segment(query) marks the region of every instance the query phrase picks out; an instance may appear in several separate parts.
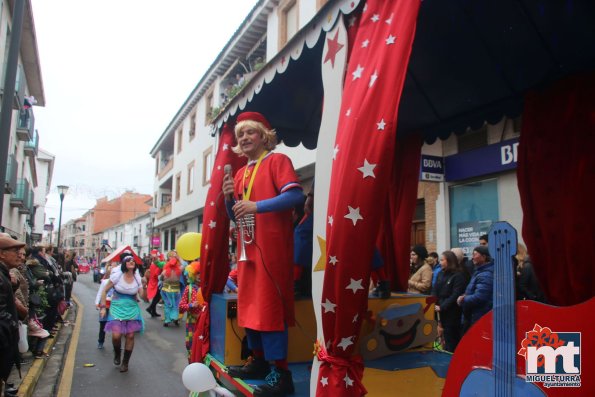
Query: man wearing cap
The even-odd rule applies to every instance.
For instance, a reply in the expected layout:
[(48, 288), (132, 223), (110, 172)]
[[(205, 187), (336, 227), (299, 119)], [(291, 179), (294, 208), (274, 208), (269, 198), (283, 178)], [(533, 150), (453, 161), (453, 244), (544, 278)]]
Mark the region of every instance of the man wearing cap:
[(17, 268), (22, 262), (23, 248), (25, 244), (16, 240), (5, 234), (0, 234), (0, 395), (2, 395), (3, 386), (7, 379), (14, 363), (20, 368), (20, 356), (18, 350), (19, 333), (18, 330), (18, 320), (13, 289), (9, 273), (10, 269)]
[(489, 251), (487, 246), (480, 245), (474, 248), (472, 255), (472, 261), (475, 267), (475, 271), (465, 291), (465, 293), (457, 298), (457, 304), (461, 306), (463, 310), (463, 333), (481, 317), (492, 309), (493, 299), (493, 290), (494, 264), (490, 257)]
[[(277, 141), (276, 133), (263, 115), (255, 112), (246, 112), (237, 116), (235, 130), (237, 145), (232, 149), (237, 153), (248, 158), (248, 164), (237, 172), (234, 179), (229, 174), (224, 178), (222, 190), (225, 195), (228, 215), (237, 223), (247, 216), (255, 220), (253, 242), (244, 244), (247, 260), (238, 260), (238, 324), (245, 328), (249, 347), (254, 357), (241, 367), (230, 367), (229, 372), (232, 376), (247, 379), (265, 378), (266, 383), (255, 389), (254, 396), (284, 396), (294, 392), (292, 375), (288, 368), (287, 357), (288, 339), (287, 328), (294, 325), (293, 260), (293, 235), (292, 208), (303, 201), (302, 189), (290, 159), (286, 155), (270, 152), (276, 147)], [(269, 372), (269, 360), (274, 362), (274, 368)], [(238, 235), (238, 247), (242, 247), (241, 235)]]

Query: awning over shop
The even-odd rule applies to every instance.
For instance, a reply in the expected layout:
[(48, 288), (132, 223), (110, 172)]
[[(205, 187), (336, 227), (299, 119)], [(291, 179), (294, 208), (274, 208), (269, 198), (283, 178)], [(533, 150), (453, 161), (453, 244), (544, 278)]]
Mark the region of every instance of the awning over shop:
[[(467, 127), (478, 128), (485, 122), (495, 123), (504, 116), (515, 117), (521, 113), (523, 94), (527, 91), (571, 74), (595, 69), (595, 3), (587, 0), (575, 1), (543, 0), (462, 1), (426, 0), (421, 3), (416, 34), (399, 111), (398, 134), (402, 136), (414, 131), (422, 131), (427, 142), (465, 131)], [(272, 59), (228, 105), (216, 122), (218, 129), (226, 121), (235, 117), (239, 112), (256, 110), (264, 113), (288, 147), (303, 143), (306, 148), (315, 148), (321, 119), (323, 94), (320, 66), (325, 35), (341, 13), (348, 15), (363, 2), (338, 0), (329, 2), (310, 23), (301, 30), (276, 57)]]

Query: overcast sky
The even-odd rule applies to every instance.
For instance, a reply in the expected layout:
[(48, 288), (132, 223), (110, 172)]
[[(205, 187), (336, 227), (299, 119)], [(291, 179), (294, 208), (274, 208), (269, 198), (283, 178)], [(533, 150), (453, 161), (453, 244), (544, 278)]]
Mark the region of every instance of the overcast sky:
[(56, 185), (67, 185), (71, 188), (64, 200), (62, 223), (80, 216), (94, 205), (98, 197), (116, 198), (126, 190), (149, 194), (153, 194), (154, 162), (148, 153), (190, 93), (256, 2), (252, 0), (101, 0), (32, 0), (34, 17), (46, 102), (45, 107), (35, 107), (36, 127), (40, 136), (40, 147), (56, 156), (52, 187), (46, 207), (47, 218), (54, 217), (58, 223), (59, 203)]

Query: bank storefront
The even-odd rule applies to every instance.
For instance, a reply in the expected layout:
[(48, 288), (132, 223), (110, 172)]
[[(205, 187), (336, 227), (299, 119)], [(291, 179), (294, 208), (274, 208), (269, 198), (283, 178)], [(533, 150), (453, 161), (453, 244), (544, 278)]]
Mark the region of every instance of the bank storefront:
[(446, 220), (449, 224), (445, 225), (449, 235), (445, 240), (446, 246), (463, 248), (466, 254), (470, 256), (472, 249), (478, 244), (479, 236), (486, 234), (493, 222), (506, 220), (519, 231), (519, 238), (522, 224), (522, 213), (516, 175), (518, 138), (503, 141), (476, 149), (444, 157), (445, 188), (444, 192)]

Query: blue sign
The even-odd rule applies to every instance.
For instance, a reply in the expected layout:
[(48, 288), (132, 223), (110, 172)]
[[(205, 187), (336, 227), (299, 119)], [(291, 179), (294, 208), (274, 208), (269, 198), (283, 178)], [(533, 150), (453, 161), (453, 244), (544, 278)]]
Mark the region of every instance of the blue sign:
[(442, 157), (426, 155), (421, 155), (421, 163), (420, 180), (427, 181), (431, 181), (440, 182), (444, 181), (444, 160)]
[(444, 160), (446, 181), (455, 181), (509, 170), (516, 169), (519, 140), (517, 138), (508, 140), (469, 151), (446, 157)]

